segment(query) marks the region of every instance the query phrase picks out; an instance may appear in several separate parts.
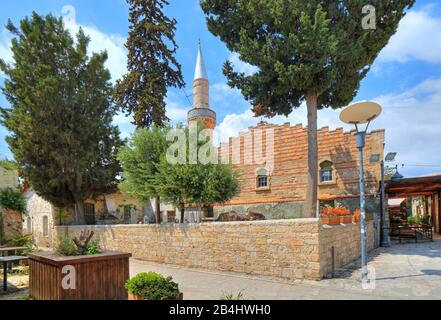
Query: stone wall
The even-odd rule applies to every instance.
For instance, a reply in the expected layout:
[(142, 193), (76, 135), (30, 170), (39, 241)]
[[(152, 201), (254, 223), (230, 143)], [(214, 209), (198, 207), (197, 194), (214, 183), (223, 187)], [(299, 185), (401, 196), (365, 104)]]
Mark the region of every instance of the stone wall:
[[(320, 230), (320, 264), (321, 274), (324, 275), (332, 270), (332, 247), (334, 247), (335, 257), (335, 267), (338, 268), (346, 264), (359, 258), (361, 253), (360, 224), (343, 224), (339, 225), (321, 225)], [(367, 250), (370, 251), (374, 248), (374, 221), (367, 221)]]
[[(102, 245), (105, 249), (130, 252), (136, 258), (161, 263), (172, 264), (187, 267), (237, 272), (255, 275), (263, 275), (289, 279), (321, 279), (330, 267), (330, 261), (326, 256), (326, 251), (331, 241), (336, 241), (338, 249), (348, 253), (348, 258), (341, 257), (341, 262), (356, 258), (357, 250), (355, 239), (360, 225), (338, 226), (326, 228), (319, 223), (318, 219), (293, 219), (291, 220), (275, 220), (243, 222), (208, 223), (196, 224), (130, 225), (98, 226), (64, 226), (56, 227), (57, 234), (68, 234), (72, 236), (78, 234), (83, 229), (94, 230)], [(350, 235), (340, 235), (349, 231)]]
[(54, 209), (52, 205), (39, 196), (31, 189), (26, 192), (25, 196), (27, 205), (27, 212), (23, 226), (23, 231), (27, 233), (32, 233), (36, 245), (40, 247), (50, 247), (54, 233)]
[(0, 241), (5, 242), (22, 235), (22, 213), (11, 210), (6, 209), (2, 209), (0, 215), (0, 226), (1, 232)]

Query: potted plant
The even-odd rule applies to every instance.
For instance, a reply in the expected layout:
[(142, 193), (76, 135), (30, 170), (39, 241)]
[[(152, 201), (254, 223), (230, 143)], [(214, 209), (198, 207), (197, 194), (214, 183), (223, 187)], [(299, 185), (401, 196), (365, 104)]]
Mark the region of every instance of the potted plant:
[(165, 277), (159, 273), (151, 272), (144, 273), (140, 273), (126, 282), (125, 287), (128, 290), (129, 300), (183, 300), (183, 294), (179, 290), (178, 284), (173, 281), (172, 277)]
[(361, 212), (359, 208), (358, 208), (354, 211), (353, 218), (353, 223), (358, 223), (360, 222)]
[[(74, 237), (70, 236), (67, 230), (65, 235), (58, 238), (54, 251), (35, 252), (29, 254), (29, 293), (32, 299), (39, 300), (127, 300), (127, 292), (124, 286), (126, 281), (129, 277), (129, 263), (130, 253), (108, 251), (100, 248), (98, 240), (92, 240), (95, 231), (82, 230), (80, 234)], [(66, 268), (70, 270), (66, 276)], [(67, 276), (70, 280), (66, 282)]]

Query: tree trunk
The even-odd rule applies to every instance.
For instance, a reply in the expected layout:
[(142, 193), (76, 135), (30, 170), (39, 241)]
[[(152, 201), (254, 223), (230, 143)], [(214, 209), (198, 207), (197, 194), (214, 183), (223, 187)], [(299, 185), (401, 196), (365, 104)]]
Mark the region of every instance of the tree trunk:
[(183, 223), (184, 223), (185, 210), (184, 206), (183, 208), (182, 206), (180, 210), (181, 216), (180, 222)]
[(160, 198), (161, 197), (157, 196), (155, 198), (155, 207), (156, 219), (156, 223), (159, 224), (161, 223), (161, 219), (160, 202)]
[(308, 169), (306, 193), (304, 212), (304, 217), (316, 217), (317, 204), (318, 174), (318, 150), (317, 127), (317, 107), (318, 93), (309, 93), (306, 95), (308, 130)]
[(81, 200), (77, 200), (74, 205), (75, 219), (76, 224), (80, 225), (84, 225), (86, 224), (85, 217), (83, 201)]

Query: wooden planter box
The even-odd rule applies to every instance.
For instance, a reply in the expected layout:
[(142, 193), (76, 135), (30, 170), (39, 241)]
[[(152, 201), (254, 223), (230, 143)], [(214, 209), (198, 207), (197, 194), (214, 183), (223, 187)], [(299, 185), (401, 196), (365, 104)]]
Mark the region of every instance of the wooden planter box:
[[(31, 298), (39, 300), (127, 300), (127, 293), (124, 286), (129, 277), (129, 258), (132, 254), (120, 252), (105, 252), (101, 254), (82, 256), (75, 256), (69, 257), (57, 255), (53, 253), (45, 253), (29, 254), (29, 291)], [(63, 278), (72, 275), (68, 272), (62, 273), (63, 267), (72, 266), (75, 271), (75, 289), (63, 289), (62, 284)]]

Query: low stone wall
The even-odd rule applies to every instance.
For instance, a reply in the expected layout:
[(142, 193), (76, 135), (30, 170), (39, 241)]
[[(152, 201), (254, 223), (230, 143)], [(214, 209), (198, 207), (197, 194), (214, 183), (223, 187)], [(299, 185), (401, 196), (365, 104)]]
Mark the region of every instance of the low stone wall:
[[(339, 225), (321, 225), (320, 230), (320, 263), (321, 275), (324, 275), (331, 271), (332, 267), (332, 247), (334, 247), (335, 261), (335, 267), (337, 268), (357, 259), (361, 256), (360, 224), (343, 224)], [(367, 221), (367, 251), (370, 251), (374, 249), (374, 225), (373, 221)]]
[(2, 228), (1, 234), (2, 242), (7, 241), (22, 235), (22, 213), (11, 210), (3, 209), (0, 220), (0, 228)]
[[(360, 225), (338, 226), (326, 227), (321, 225), (318, 219), (294, 219), (292, 220), (275, 220), (244, 222), (227, 222), (194, 224), (132, 225), (97, 226), (70, 226), (56, 227), (57, 234), (68, 234), (72, 236), (79, 233), (82, 229), (94, 230), (102, 245), (105, 249), (129, 252), (136, 258), (161, 263), (165, 263), (189, 267), (238, 272), (247, 274), (262, 275), (291, 279), (321, 279), (330, 267), (330, 260), (327, 256), (327, 250), (330, 241), (338, 241), (338, 248), (350, 252), (350, 258), (356, 258), (357, 250), (354, 238)], [(340, 234), (349, 232), (351, 236), (340, 236)], [(347, 258), (341, 258), (342, 263)]]

